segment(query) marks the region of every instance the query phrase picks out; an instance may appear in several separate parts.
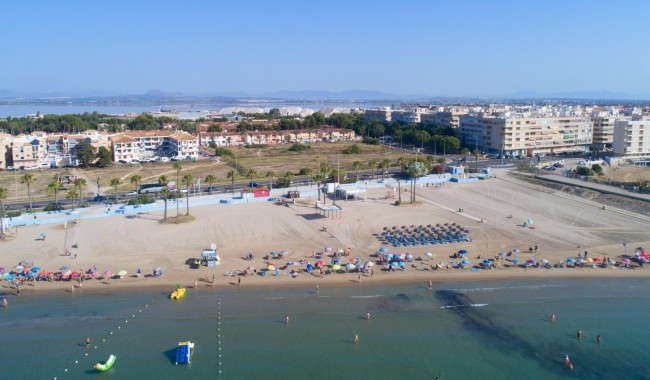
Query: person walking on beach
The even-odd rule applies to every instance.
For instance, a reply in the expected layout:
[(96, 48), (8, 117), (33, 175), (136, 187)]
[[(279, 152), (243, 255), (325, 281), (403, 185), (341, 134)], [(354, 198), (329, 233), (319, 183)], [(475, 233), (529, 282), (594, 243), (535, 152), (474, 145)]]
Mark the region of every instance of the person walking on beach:
[(432, 289), (432, 280), (429, 280), (428, 288), (431, 289)]
[(535, 253), (537, 253), (538, 247), (539, 246), (535, 245), (534, 248)]
[(237, 285), (240, 286), (241, 282), (241, 277), (238, 277), (238, 281)]
[(359, 274), (358, 279), (359, 284), (361, 280), (361, 275)]

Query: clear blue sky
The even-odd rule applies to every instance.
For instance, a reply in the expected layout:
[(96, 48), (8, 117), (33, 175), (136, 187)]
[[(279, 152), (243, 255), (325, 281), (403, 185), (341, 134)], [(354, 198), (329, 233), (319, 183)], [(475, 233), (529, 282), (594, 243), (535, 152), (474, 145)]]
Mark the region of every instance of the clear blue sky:
[(102, 1), (43, 1), (22, 0), (0, 2), (0, 89), (24, 92), (86, 92), (99, 90), (121, 93), (143, 93), (150, 89), (191, 93), (244, 92), (254, 94), (284, 90), (375, 90), (389, 93), (461, 96), (489, 96), (519, 92), (612, 91), (636, 96), (650, 94), (650, 21), (650, 1), (552, 0), (473, 1), (465, 0), (395, 1), (368, 0), (288, 1), (161, 1), (110, 0)]

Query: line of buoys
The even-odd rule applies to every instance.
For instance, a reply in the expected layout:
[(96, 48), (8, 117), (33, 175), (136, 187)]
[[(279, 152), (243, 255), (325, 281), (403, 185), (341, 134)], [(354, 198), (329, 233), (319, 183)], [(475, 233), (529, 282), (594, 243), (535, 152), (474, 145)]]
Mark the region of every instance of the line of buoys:
[[(88, 356), (88, 352), (86, 352), (85, 352), (83, 356), (76, 360), (74, 362), (75, 365), (79, 364), (80, 360)], [(97, 350), (98, 349), (98, 345), (96, 345), (91, 348)], [(102, 342), (106, 342), (107, 337), (103, 337), (105, 338), (102, 338)], [(86, 351), (91, 347), (87, 343), (86, 347)], [(64, 373), (68, 373), (68, 368), (64, 368)], [(58, 380), (60, 378), (56, 376), (53, 377), (54, 380)], [(128, 319), (124, 321), (124, 324), (126, 324), (130, 321)], [(109, 335), (113, 335), (113, 331), (109, 331)], [(120, 330), (122, 326), (117, 326), (117, 329)], [(141, 313), (143, 309), (139, 309), (138, 312)], [(135, 313), (134, 315), (133, 313), (131, 318), (135, 318)], [(150, 305), (146, 304), (145, 306), (146, 308)]]
[(217, 336), (218, 358), (218, 374), (219, 374), (218, 378), (221, 379), (222, 369), (222, 365), (221, 344), (221, 334), (220, 323), (221, 325), (220, 318), (221, 318), (220, 305), (221, 301), (219, 297), (217, 300), (218, 311), (217, 330)]

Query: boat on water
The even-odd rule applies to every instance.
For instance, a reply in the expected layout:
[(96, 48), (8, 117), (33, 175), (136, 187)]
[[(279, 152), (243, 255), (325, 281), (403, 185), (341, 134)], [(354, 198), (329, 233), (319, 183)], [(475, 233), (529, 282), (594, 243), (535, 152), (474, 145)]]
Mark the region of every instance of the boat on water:
[(106, 362), (102, 364), (103, 363), (96, 363), (94, 366), (95, 369), (104, 372), (110, 369), (114, 364), (116, 360), (116, 356), (111, 354)]
[(186, 289), (182, 287), (179, 285), (177, 285), (177, 289), (172, 292), (170, 296), (170, 299), (174, 300), (175, 299), (180, 299), (184, 297), (186, 293)]
[(189, 364), (191, 355), (194, 348), (194, 343), (189, 341), (184, 342), (179, 342), (177, 349), (176, 355), (176, 359), (175, 364)]

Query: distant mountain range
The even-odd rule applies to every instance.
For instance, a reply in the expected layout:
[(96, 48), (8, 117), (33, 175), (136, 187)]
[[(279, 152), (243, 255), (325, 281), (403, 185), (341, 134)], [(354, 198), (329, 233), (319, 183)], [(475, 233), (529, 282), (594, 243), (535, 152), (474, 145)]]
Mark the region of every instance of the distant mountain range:
[(186, 99), (209, 100), (213, 98), (229, 99), (246, 98), (304, 100), (317, 101), (321, 100), (330, 102), (335, 101), (406, 101), (413, 104), (439, 101), (448, 102), (504, 100), (532, 99), (614, 100), (650, 99), (650, 95), (640, 97), (618, 92), (600, 91), (583, 91), (542, 93), (526, 91), (490, 96), (473, 97), (414, 95), (402, 95), (369, 90), (354, 90), (334, 92), (333, 91), (307, 90), (302, 91), (288, 90), (256, 94), (239, 91), (209, 92), (197, 94), (190, 94), (179, 92), (171, 92), (154, 89), (150, 90), (143, 94), (129, 94), (106, 91), (33, 93), (25, 93), (17, 91), (0, 89), (0, 100), (12, 100), (27, 99), (31, 100), (74, 99), (91, 99), (104, 100), (135, 101), (146, 99)]

